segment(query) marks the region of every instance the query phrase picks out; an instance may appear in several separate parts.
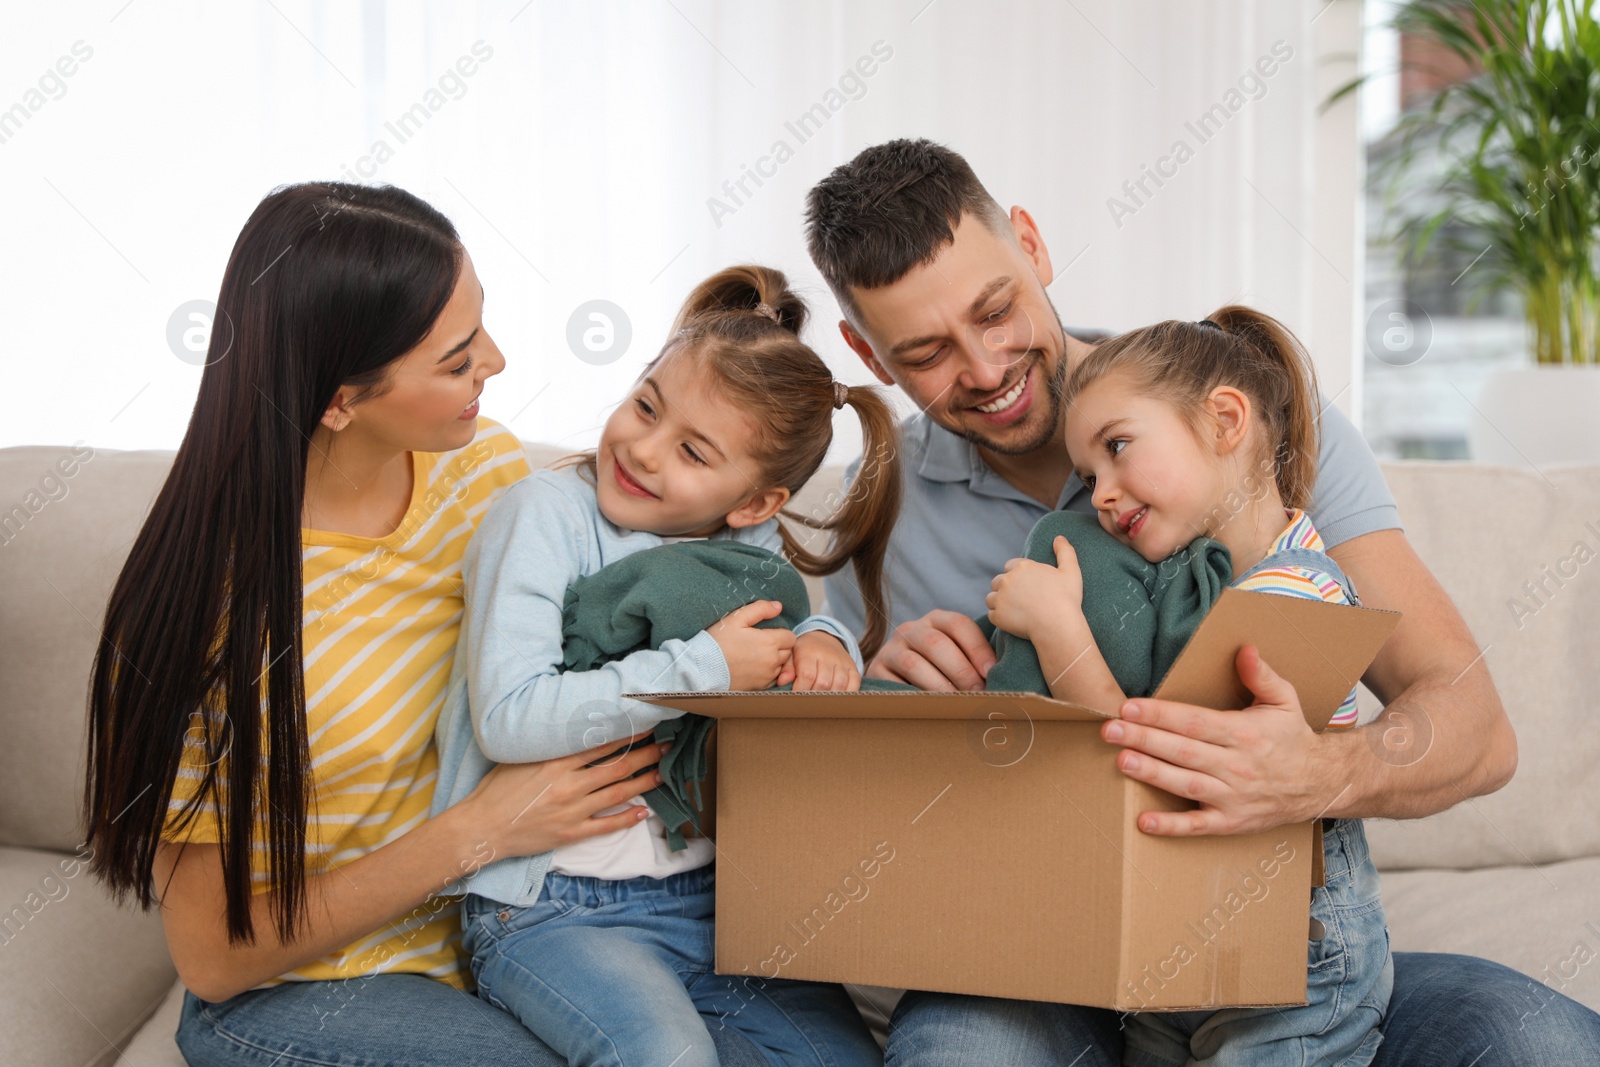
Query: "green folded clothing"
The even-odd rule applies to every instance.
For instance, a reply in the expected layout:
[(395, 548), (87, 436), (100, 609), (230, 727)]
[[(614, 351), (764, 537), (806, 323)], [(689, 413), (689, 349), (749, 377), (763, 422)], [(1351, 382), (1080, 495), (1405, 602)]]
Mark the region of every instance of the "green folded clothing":
[[(1064, 535), (1075, 548), (1083, 578), (1083, 610), (1093, 638), (1122, 691), (1129, 697), (1148, 695), (1153, 692), (1233, 575), (1229, 549), (1215, 540), (1200, 537), (1161, 563), (1151, 563), (1103, 529), (1094, 515), (1057, 511), (1044, 516), (1030, 532), (1023, 555), (1028, 559), (1055, 565), (1054, 537)], [(985, 680), (987, 691), (1024, 691), (1051, 695), (1033, 643), (997, 628), (983, 615), (975, 619), (993, 643), (998, 658)]]
[[(565, 670), (587, 671), (644, 649), (658, 649), (665, 640), (688, 640), (733, 611), (756, 600), (776, 600), (784, 606), (779, 615), (757, 624), (759, 628), (793, 628), (810, 615), (809, 597), (803, 579), (795, 568), (772, 551), (740, 542), (722, 539), (675, 542), (634, 553), (570, 584), (563, 602), (563, 653)], [(715, 720), (695, 713), (660, 721), (653, 736), (656, 743), (672, 741), (672, 748), (658, 764), (664, 782), (643, 796), (666, 825), (669, 844), (674, 851), (685, 847), (680, 827), (687, 822), (701, 828), (693, 813), (701, 804), (700, 784), (706, 776), (706, 741)], [(863, 688), (915, 688), (888, 682), (864, 684)]]

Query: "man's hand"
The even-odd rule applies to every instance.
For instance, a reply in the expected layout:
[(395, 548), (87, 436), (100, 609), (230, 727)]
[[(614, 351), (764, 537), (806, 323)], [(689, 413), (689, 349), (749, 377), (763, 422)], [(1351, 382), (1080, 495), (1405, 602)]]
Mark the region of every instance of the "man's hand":
[(906, 683), (928, 691), (974, 691), (983, 689), (985, 676), (996, 661), (996, 655), (974, 619), (952, 611), (937, 609), (918, 619), (898, 626), (868, 666), (867, 676)]
[(986, 600), (989, 621), (999, 628), (1024, 639), (1033, 640), (1038, 630), (1066, 617), (1082, 614), (1082, 576), (1074, 548), (1066, 537), (1058, 535), (1052, 542), (1057, 561), (1054, 566), (1025, 558), (1013, 558), (1006, 563), (1004, 572), (994, 578)]
[(1200, 802), (1198, 810), (1140, 813), (1137, 826), (1146, 833), (1170, 836), (1249, 833), (1316, 818), (1329, 811), (1345, 788), (1329, 777), (1333, 762), (1317, 758), (1321, 737), (1306, 724), (1295, 689), (1262, 661), (1255, 646), (1244, 646), (1235, 659), (1240, 678), (1257, 699), (1250, 707), (1239, 711), (1222, 711), (1145, 697), (1124, 703), (1120, 719), (1107, 722), (1101, 729), (1102, 738), (1125, 749), (1116, 759), (1123, 773), (1175, 795)]
[[(793, 654), (793, 691), (855, 691), (860, 689), (861, 677), (847, 648), (835, 635), (823, 630), (813, 630), (796, 637)], [(784, 684), (785, 679), (780, 675), (779, 684)]]

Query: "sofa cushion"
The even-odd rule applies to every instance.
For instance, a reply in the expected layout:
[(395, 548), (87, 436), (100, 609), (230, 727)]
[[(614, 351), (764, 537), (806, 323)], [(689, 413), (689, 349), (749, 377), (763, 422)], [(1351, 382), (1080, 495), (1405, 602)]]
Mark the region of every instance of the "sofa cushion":
[(186, 1067), (186, 1063), (174, 1040), (181, 1014), (184, 997), (184, 988), (181, 983), (174, 983), (154, 1013), (124, 1048), (122, 1058), (116, 1061), (115, 1067)]
[(62, 1067), (110, 1063), (165, 996), (175, 978), (158, 915), (115, 906), (81, 861), (70, 854), (0, 847), (0, 898), (9, 909), (0, 919), (0, 997), (8, 1024), (0, 1028), (0, 1062), (10, 1067)]
[(170, 465), (171, 451), (95, 452), (84, 446), (50, 446), (0, 449), (0, 499), (10, 510), (0, 515), (0, 642), (0, 736), (7, 738), (7, 762), (0, 776), (0, 845), (72, 851), (83, 839), (79, 818), (84, 775), (88, 681), (110, 589)]
[(1594, 642), (1600, 630), (1600, 467), (1539, 472), (1461, 464), (1406, 462), (1383, 467), (1411, 542), (1459, 607), (1484, 654), (1479, 662), (1461, 669), (1490, 670), (1518, 736), (1520, 763), (1512, 783), (1498, 793), (1466, 801), (1430, 819), (1368, 823), (1374, 858), (1381, 869), (1519, 866), (1600, 855), (1600, 770), (1600, 732), (1593, 723), (1600, 669)]
[[(1484, 957), (1505, 964), (1594, 1009), (1600, 1011), (1600, 912), (1595, 907), (1595, 886), (1600, 884), (1600, 859), (1589, 858), (1535, 867), (1503, 867), (1470, 871), (1422, 870), (1382, 873), (1382, 899), (1390, 927), (1392, 948), (1397, 951), (1453, 952)], [(1536, 1012), (1542, 993), (1529, 982), (1529, 1012)]]

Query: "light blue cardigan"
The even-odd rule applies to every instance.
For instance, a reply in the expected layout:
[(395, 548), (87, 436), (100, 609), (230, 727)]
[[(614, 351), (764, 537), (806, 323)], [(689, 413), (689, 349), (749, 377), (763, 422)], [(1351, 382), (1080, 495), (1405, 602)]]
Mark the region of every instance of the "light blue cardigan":
[[(620, 696), (626, 692), (726, 690), (731, 678), (719, 645), (705, 630), (686, 641), (672, 640), (587, 672), (562, 672), (562, 608), (566, 588), (574, 581), (635, 552), (666, 543), (660, 535), (618, 528), (599, 511), (594, 486), (572, 466), (555, 471), (542, 468), (508, 488), (489, 508), (463, 556), (464, 608), (457, 648), (436, 729), (440, 763), (432, 810), (434, 815), (465, 798), (496, 763), (532, 762), (569, 755), (646, 730), (681, 713)], [(496, 859), (444, 892), (470, 892), (507, 904), (526, 906), (537, 902), (552, 853)], [(711, 539), (730, 538), (779, 552), (782, 545), (776, 518), (753, 527), (720, 531)], [(840, 638), (861, 670), (860, 650), (854, 635), (837, 620), (814, 614), (795, 628), (796, 635), (820, 629)]]

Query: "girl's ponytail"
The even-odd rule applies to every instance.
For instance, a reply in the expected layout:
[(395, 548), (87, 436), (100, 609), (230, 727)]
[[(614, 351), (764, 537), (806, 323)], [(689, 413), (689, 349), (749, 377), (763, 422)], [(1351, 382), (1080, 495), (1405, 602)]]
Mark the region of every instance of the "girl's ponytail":
[(798, 337), (807, 321), (808, 311), (804, 301), (790, 289), (783, 273), (775, 269), (756, 265), (737, 265), (720, 271), (699, 284), (686, 299), (674, 324), (674, 331), (680, 335), (697, 332), (717, 332), (718, 325), (725, 328), (754, 312)]
[(840, 505), (829, 519), (821, 520), (786, 511), (782, 514), (812, 528), (834, 531), (829, 551), (819, 556), (809, 552), (784, 528), (785, 554), (799, 571), (815, 575), (831, 574), (852, 562), (865, 609), (866, 629), (860, 640), (863, 661), (870, 662), (884, 643), (888, 631), (889, 605), (884, 582), (884, 567), (890, 535), (898, 516), (902, 493), (898, 425), (892, 409), (876, 387), (847, 387), (843, 401), (856, 409), (864, 433), (862, 462)]
[(1264, 383), (1275, 377), (1282, 383), (1278, 388), (1262, 388), (1269, 395), (1257, 397), (1264, 424), (1274, 429), (1275, 451), (1271, 458), (1279, 492), (1286, 507), (1309, 508), (1319, 459), (1319, 402), (1315, 372), (1308, 354), (1295, 336), (1277, 319), (1246, 306), (1228, 305), (1212, 313), (1208, 319), (1258, 352), (1279, 373), (1262, 375)]

